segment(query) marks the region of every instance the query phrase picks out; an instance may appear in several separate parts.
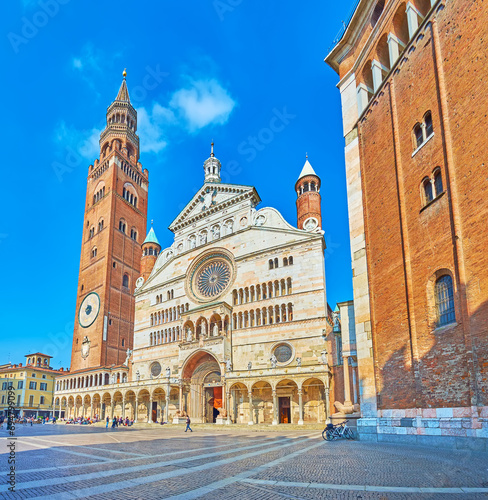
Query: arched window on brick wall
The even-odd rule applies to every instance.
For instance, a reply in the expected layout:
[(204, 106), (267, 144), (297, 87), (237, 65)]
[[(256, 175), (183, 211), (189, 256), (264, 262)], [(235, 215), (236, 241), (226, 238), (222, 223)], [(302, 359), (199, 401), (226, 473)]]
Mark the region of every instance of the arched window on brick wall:
[(447, 325), (455, 322), (454, 294), (452, 277), (448, 274), (444, 274), (437, 279), (435, 285), (435, 303), (437, 320), (436, 321), (436, 326), (439, 327)]

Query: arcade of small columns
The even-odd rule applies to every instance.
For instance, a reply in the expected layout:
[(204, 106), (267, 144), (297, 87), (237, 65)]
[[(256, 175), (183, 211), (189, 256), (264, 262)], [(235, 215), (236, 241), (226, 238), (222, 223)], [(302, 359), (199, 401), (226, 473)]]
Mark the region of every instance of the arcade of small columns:
[[(325, 422), (330, 413), (329, 398), (329, 375), (325, 373), (317, 376), (311, 374), (290, 378), (245, 379), (239, 381), (227, 380), (227, 384), (214, 384), (213, 387), (222, 387), (221, 423), (258, 424), (267, 424), (292, 423), (297, 424)], [(135, 422), (160, 422), (162, 417), (165, 422), (171, 422), (173, 418), (180, 416), (184, 410), (194, 419), (199, 420), (203, 415), (196, 415), (192, 404), (190, 381), (182, 381), (177, 385), (149, 379), (139, 381), (136, 385), (132, 383), (118, 384), (117, 388), (104, 392), (88, 391), (72, 395), (59, 395), (55, 397), (54, 406), (55, 417), (76, 418), (82, 417), (102, 420), (115, 417), (129, 418)], [(279, 400), (284, 397), (289, 400), (287, 418), (283, 422)], [(205, 401), (205, 387), (200, 386), (200, 390), (196, 397), (202, 399), (198, 409), (200, 413)], [(213, 420), (207, 417), (206, 422)]]
[(127, 382), (128, 372), (128, 368), (124, 366), (124, 369), (111, 372), (103, 371), (99, 373), (89, 374), (76, 376), (76, 375), (58, 380), (56, 382), (55, 388), (56, 392), (65, 391), (75, 389), (102, 387), (111, 384), (122, 383)]

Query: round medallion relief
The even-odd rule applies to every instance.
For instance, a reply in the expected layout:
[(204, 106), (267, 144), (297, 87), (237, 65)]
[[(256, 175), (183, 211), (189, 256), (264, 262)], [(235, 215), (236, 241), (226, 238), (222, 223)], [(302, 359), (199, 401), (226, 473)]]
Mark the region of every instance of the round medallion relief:
[(290, 345), (284, 343), (277, 346), (276, 346), (273, 352), (277, 359), (278, 363), (286, 363), (290, 361), (293, 355), (293, 351)]
[(161, 372), (161, 366), (159, 362), (154, 362), (151, 366), (150, 368), (151, 374), (153, 377), (157, 377)]

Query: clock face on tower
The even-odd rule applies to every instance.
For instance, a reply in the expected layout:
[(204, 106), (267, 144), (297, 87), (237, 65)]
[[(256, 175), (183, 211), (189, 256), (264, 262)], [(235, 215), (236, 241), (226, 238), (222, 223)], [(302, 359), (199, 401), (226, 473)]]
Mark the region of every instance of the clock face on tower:
[(80, 306), (78, 317), (80, 326), (84, 328), (91, 326), (96, 319), (98, 315), (100, 308), (100, 298), (98, 294), (94, 292), (91, 292), (84, 298)]

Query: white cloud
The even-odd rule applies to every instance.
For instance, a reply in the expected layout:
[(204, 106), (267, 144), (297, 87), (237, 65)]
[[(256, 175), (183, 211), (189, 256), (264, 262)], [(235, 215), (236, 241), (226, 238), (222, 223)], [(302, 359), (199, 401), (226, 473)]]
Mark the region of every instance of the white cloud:
[(167, 146), (167, 142), (165, 136), (165, 131), (169, 123), (173, 123), (175, 118), (173, 112), (167, 108), (165, 108), (158, 103), (154, 103), (152, 108), (149, 113), (144, 107), (138, 108), (138, 134), (140, 138), (140, 147), (141, 153), (149, 152), (158, 153)]
[(102, 70), (102, 66), (101, 62), (103, 61), (104, 55), (101, 51), (94, 46), (90, 41), (82, 47), (79, 55), (73, 56), (71, 60), (73, 68), (77, 70), (90, 71), (100, 72)]
[(83, 64), (80, 58), (73, 58), (73, 59), (72, 63), (74, 68), (82, 70), (81, 69), (83, 68)]
[(225, 124), (236, 104), (226, 89), (224, 89), (218, 81), (214, 79), (209, 80), (200, 80), (192, 81), (189, 87), (180, 89), (174, 93), (170, 102), (170, 106), (185, 120), (190, 131), (193, 132), (211, 124)]
[(68, 127), (64, 121), (63, 121), (58, 124), (55, 130), (55, 142), (62, 146), (71, 148), (73, 150), (83, 158), (91, 162), (99, 156), (99, 139), (101, 130), (95, 127), (89, 130), (79, 130), (73, 127)]

